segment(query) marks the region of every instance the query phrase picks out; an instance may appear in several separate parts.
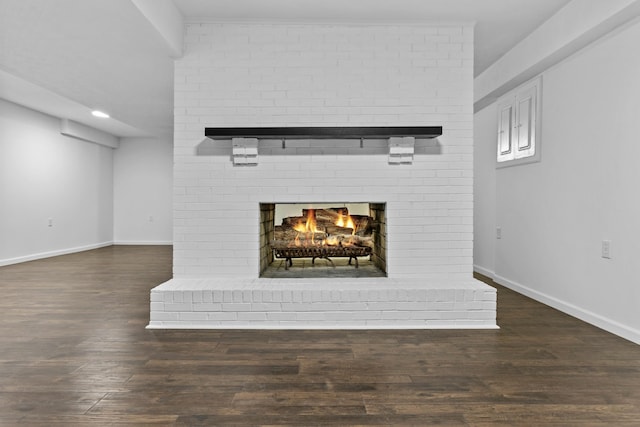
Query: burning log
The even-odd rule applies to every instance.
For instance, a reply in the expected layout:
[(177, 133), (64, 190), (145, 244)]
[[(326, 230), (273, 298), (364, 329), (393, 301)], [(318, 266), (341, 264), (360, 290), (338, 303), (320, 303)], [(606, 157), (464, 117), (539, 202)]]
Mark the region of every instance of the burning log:
[(336, 225), (332, 224), (328, 224), (325, 229), (327, 234), (330, 235), (351, 235), (353, 234), (353, 230), (352, 228), (340, 227)]
[(373, 231), (373, 220), (371, 217), (362, 215), (353, 215), (351, 217), (356, 226), (356, 233), (363, 235), (370, 235)]
[(276, 227), (274, 231), (274, 240), (285, 241), (290, 241), (292, 242), (296, 240), (296, 238), (301, 241), (309, 241), (322, 242), (327, 236), (327, 234), (323, 232), (306, 233), (297, 231), (291, 228)]
[(294, 217), (289, 217), (283, 218), (282, 223), (282, 227), (290, 227), (292, 228), (299, 224), (305, 224), (307, 220), (307, 216), (292, 216)]
[(312, 209), (303, 209), (303, 216), (294, 216), (283, 218), (282, 225), (274, 227), (274, 240), (271, 245), (275, 248), (310, 247), (316, 247), (336, 248), (359, 247), (374, 248), (372, 235), (374, 230), (374, 223), (371, 217), (363, 215), (350, 215), (347, 208)]
[(328, 236), (324, 243), (328, 246), (333, 246), (348, 247), (352, 246), (367, 247), (373, 248), (374, 244), (372, 236), (363, 237), (355, 235), (340, 235), (336, 236)]
[(349, 215), (347, 208), (342, 207), (340, 208), (334, 208), (318, 209), (314, 210), (310, 209), (303, 209), (303, 216), (306, 217), (310, 211), (315, 211), (315, 217), (317, 221), (324, 221), (328, 222), (332, 224), (336, 224), (340, 217), (345, 217)]
[(353, 236), (348, 236), (347, 243), (354, 245), (354, 246), (367, 247), (373, 248), (374, 246), (374, 242), (372, 236), (365, 236), (351, 235)]
[(311, 258), (313, 262), (317, 258), (324, 258), (333, 264), (329, 257), (349, 257), (349, 265), (353, 259), (358, 269), (358, 261), (357, 257), (370, 256), (374, 248), (373, 233), (376, 226), (372, 217), (361, 215), (350, 215), (347, 208), (314, 209), (304, 209), (301, 216), (294, 216), (283, 218), (281, 225), (274, 227), (273, 239), (271, 243), (275, 258), (285, 258), (285, 270), (292, 265), (292, 258)]

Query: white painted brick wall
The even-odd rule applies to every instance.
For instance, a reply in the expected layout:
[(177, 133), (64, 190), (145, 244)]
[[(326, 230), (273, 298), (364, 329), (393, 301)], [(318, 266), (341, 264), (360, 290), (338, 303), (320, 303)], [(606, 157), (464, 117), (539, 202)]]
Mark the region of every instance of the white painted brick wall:
[[(218, 24), (188, 24), (184, 56), (175, 64), (174, 277), (257, 277), (259, 268), (259, 202), (386, 202), (388, 243), (387, 265), (389, 278), (466, 279), (472, 275), (472, 171), (473, 30), (470, 25), (379, 26)], [(388, 165), (388, 156), (380, 150), (386, 141), (366, 141), (364, 150), (359, 149), (359, 141), (288, 142), (284, 152), (279, 142), (261, 145), (257, 167), (234, 167), (230, 160), (231, 146), (204, 140), (204, 128), (216, 126), (315, 126), (442, 125), (444, 133), (437, 141), (418, 141), (412, 165)], [(201, 143), (214, 150), (206, 155), (197, 155)], [(171, 304), (193, 304), (197, 302), (175, 301)]]

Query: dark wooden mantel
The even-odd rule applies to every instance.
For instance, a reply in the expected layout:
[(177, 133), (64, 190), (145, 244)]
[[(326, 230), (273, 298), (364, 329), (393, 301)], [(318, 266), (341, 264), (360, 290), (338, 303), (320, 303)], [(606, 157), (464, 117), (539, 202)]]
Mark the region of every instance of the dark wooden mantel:
[(217, 140), (237, 138), (282, 139), (380, 139), (396, 137), (435, 138), (442, 135), (442, 126), (395, 126), (391, 127), (375, 126), (373, 127), (209, 127), (205, 128), (205, 136), (211, 139)]

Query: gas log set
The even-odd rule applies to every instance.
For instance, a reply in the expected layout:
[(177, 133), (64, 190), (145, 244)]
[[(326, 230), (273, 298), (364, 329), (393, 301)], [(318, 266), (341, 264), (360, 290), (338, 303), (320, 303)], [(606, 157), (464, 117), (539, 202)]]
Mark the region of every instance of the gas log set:
[(377, 228), (372, 217), (364, 215), (350, 215), (346, 206), (337, 208), (315, 209), (303, 209), (302, 216), (284, 217), (280, 226), (275, 226), (274, 233), (274, 240), (270, 243), (276, 258), (285, 259), (285, 270), (293, 264), (292, 258), (311, 258), (313, 264), (316, 258), (326, 259), (331, 265), (336, 267), (330, 257), (349, 257), (349, 265), (353, 260), (358, 269), (358, 257), (370, 256), (374, 247), (373, 234)]

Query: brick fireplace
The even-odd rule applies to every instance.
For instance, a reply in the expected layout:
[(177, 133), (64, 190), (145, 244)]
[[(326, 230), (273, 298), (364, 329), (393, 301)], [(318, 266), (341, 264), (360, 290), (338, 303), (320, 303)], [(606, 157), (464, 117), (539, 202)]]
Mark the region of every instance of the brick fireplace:
[[(187, 26), (185, 54), (175, 64), (174, 239), (174, 279), (151, 290), (151, 328), (495, 328), (496, 290), (472, 279), (473, 217), (473, 142), (472, 138), (473, 30), (471, 25), (327, 25), (194, 23)], [(266, 207), (278, 203), (374, 203), (385, 206), (385, 277), (330, 279), (269, 279), (259, 277), (265, 262), (261, 254), (268, 250), (260, 236)], [(289, 139), (244, 137), (216, 140), (203, 136), (206, 127), (336, 127), (411, 126), (442, 126), (442, 136), (435, 138), (293, 138)]]

